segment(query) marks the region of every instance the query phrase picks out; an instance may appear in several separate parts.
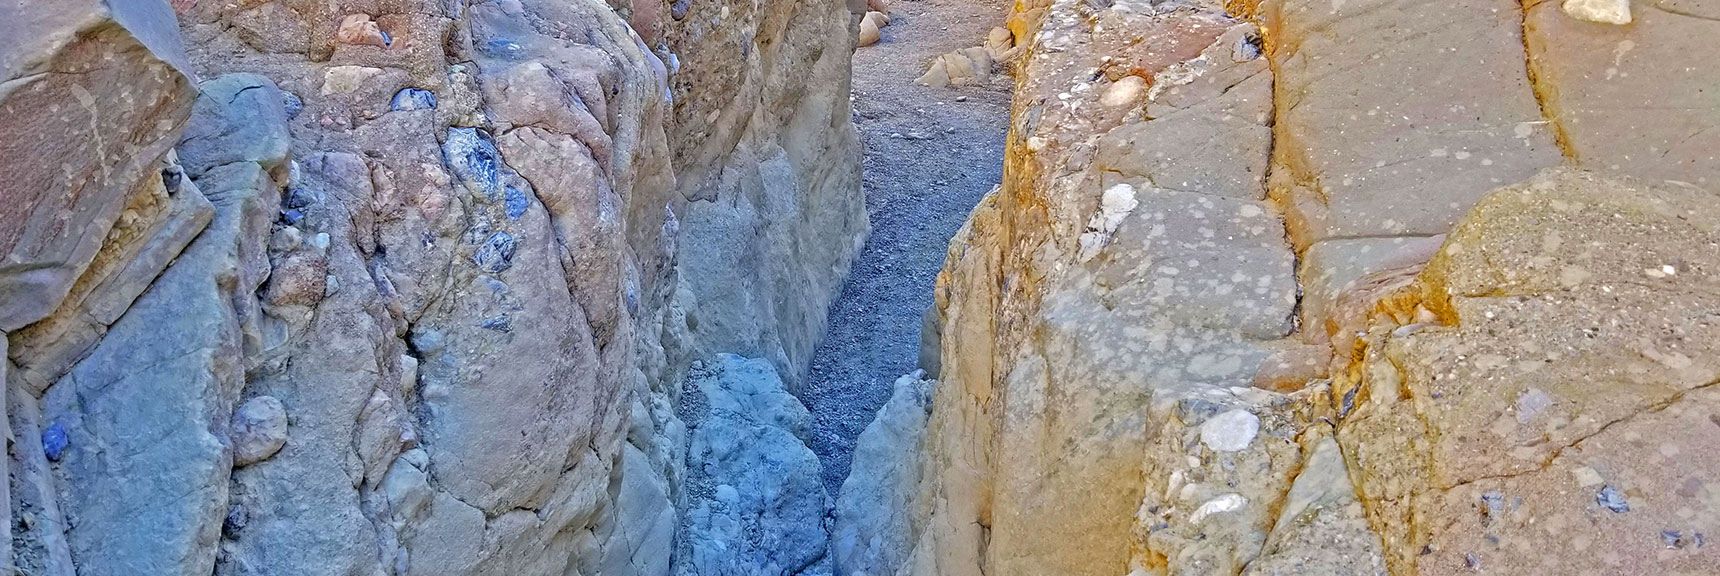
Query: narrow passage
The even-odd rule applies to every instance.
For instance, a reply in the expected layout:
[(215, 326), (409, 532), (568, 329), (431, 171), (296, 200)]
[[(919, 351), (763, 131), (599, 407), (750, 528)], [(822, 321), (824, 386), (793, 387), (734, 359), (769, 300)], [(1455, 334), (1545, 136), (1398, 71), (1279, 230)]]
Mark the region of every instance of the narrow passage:
[(893, 379), (917, 369), (922, 313), (932, 304), (935, 279), (943, 264), (948, 242), (975, 204), (1000, 181), (1012, 79), (997, 73), (986, 86), (931, 88), (914, 82), (937, 55), (982, 44), (989, 29), (1002, 23), (1009, 4), (1003, 0), (924, 0), (895, 2), (889, 6), (891, 20), (878, 44), (859, 48), (853, 60), (853, 105), (864, 149), (864, 187), (872, 231), (831, 314), (827, 335), (814, 355), (801, 399), (816, 418), (812, 449), (822, 461), (825, 486), (834, 496), (848, 473), (856, 439), (890, 395)]

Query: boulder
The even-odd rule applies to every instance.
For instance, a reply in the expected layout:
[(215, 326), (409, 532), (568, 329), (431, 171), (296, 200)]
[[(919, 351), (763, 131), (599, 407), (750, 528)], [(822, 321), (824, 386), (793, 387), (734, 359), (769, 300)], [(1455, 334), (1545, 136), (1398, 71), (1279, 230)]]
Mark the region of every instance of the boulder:
[(934, 381), (923, 380), (923, 373), (917, 372), (899, 378), (894, 382), (891, 395), (858, 439), (850, 474), (841, 487), (834, 509), (830, 551), (836, 576), (864, 575), (893, 575), (906, 561), (917, 536), (910, 511), (920, 478), (919, 451), (924, 437)]
[(50, 315), (90, 265), (128, 204), (151, 185), (160, 186), (162, 161), (173, 145), (197, 95), (172, 13), (164, 0), (112, 3), (96, 0), (80, 0), (38, 5), (13, 3), (0, 8), (0, 36), (9, 39), (0, 50), (0, 166), (8, 175), (7, 209), (0, 216), (0, 331), (13, 331)]
[(724, 354), (702, 367), (694, 367), (684, 385), (689, 408), (683, 415), (689, 426), (687, 506), (677, 549), (677, 574), (707, 576), (735, 574), (799, 574), (826, 554), (829, 537), (823, 522), (831, 502), (822, 484), (820, 462), (804, 442), (811, 430), (811, 417), (799, 400), (787, 393), (772, 363)]

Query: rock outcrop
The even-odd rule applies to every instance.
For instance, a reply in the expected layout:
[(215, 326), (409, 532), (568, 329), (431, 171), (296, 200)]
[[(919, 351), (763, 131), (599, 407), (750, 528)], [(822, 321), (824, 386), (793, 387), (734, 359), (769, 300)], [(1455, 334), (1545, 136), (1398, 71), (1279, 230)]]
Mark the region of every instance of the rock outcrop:
[(683, 400), (685, 419), (690, 423), (684, 528), (675, 552), (678, 561), (676, 574), (691, 576), (767, 575), (790, 576), (810, 572), (825, 557), (829, 534), (824, 521), (832, 503), (822, 484), (820, 462), (806, 443), (811, 433), (811, 417), (800, 401), (785, 390), (783, 381), (769, 362), (722, 354), (708, 364), (696, 364), (688, 374)]
[(889, 567), (902, 565), (903, 553), (911, 547), (913, 535), (912, 517), (908, 512), (920, 481), (918, 456), (925, 434), (933, 382), (923, 379), (922, 371), (895, 380), (891, 395), (858, 439), (850, 474), (843, 484), (836, 500), (830, 546), (834, 573), (840, 576), (864, 576), (870, 574), (889, 574)]
[[(1713, 507), (1702, 479), (1720, 467), (1699, 457), (1675, 457), (1709, 437), (1710, 351), (1714, 194), (1704, 127), (1715, 106), (1697, 86), (1714, 68), (1682, 42), (1710, 22), (1700, 7), (1634, 2), (1628, 28), (1576, 18), (1556, 2), (1093, 1), (1018, 2), (1006, 27), (1022, 49), (1004, 182), (952, 241), (937, 295), (939, 379), (922, 451), (908, 545), (873, 557), (903, 559), (867, 573), (900, 575), (1341, 574), (1511, 572), (1688, 572), (1713, 561)], [(1668, 92), (1669, 110), (1638, 106), (1642, 80)]]
[(96, 0), (0, 6), (0, 149), (10, 170), (0, 231), (0, 313), (11, 436), (8, 560), (29, 574), (301, 574), (305, 575), (668, 574), (681, 511), (688, 430), (676, 413), (682, 375), (692, 360), (727, 351), (765, 358), (792, 381), (802, 371), (866, 226), (847, 88), (852, 19), (844, 5), (506, 0), (377, 2)]

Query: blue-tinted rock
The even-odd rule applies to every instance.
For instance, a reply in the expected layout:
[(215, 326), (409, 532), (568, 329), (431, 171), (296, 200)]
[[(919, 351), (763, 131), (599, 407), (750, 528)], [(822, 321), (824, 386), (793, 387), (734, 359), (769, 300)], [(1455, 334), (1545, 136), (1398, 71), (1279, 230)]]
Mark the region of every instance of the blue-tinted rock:
[(673, 19), (678, 21), (683, 19), (686, 15), (690, 8), (690, 0), (676, 0), (671, 6), (671, 15)]
[(501, 192), (500, 171), (502, 164), (499, 153), (489, 135), (481, 129), (465, 127), (450, 128), (444, 147), (445, 158), (453, 173), (464, 182), (481, 190), (485, 199), (493, 201), (499, 198)]
[(484, 44), (483, 52), (496, 57), (512, 59), (518, 57), (523, 54), (524, 48), (520, 45), (512, 41), (504, 39), (493, 39)]
[(398, 92), (391, 101), (391, 109), (395, 111), (409, 111), (434, 109), (436, 105), (436, 99), (434, 93), (428, 90), (416, 88), (407, 88)]
[(1597, 504), (1615, 513), (1622, 513), (1629, 512), (1630, 508), (1623, 493), (1610, 485), (1606, 485), (1596, 494), (1596, 500)]
[(48, 459), (56, 462), (60, 460), (69, 444), (69, 439), (64, 426), (60, 423), (56, 422), (42, 432), (42, 441), (44, 450)]
[(237, 538), (240, 532), (248, 525), (249, 517), (247, 509), (241, 504), (233, 504), (223, 522), (222, 530), (224, 535), (230, 538)]
[(480, 269), (492, 273), (497, 273), (507, 270), (511, 265), (511, 261), (515, 254), (516, 244), (514, 237), (509, 233), (499, 231), (491, 234), (488, 238), (477, 250), (472, 257), (474, 262)]
[(302, 209), (315, 203), (316, 199), (313, 193), (304, 189), (295, 187), (288, 190), (285, 198), (283, 202), (284, 207), (290, 209)]
[(282, 91), (283, 107), (288, 119), (295, 118), (303, 110), (304, 106), (302, 99), (290, 92)]
[(506, 315), (502, 315), (490, 318), (478, 323), (479, 327), (505, 333), (511, 332), (511, 319)]
[(520, 190), (512, 186), (508, 186), (505, 190), (505, 209), (507, 217), (511, 219), (517, 219), (525, 213), (529, 205), (529, 201), (526, 195)]
[(288, 225), (296, 224), (303, 219), (303, 213), (297, 209), (289, 209), (281, 212), (281, 220)]

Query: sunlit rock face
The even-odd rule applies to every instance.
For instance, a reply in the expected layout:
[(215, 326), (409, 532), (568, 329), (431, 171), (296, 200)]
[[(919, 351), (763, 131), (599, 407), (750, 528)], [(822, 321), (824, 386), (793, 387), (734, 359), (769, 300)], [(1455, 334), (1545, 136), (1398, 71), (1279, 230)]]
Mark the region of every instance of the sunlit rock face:
[[(1713, 188), (1697, 85), (1712, 66), (1671, 31), (1707, 25), (1700, 6), (1633, 5), (1631, 26), (1595, 22), (1557, 3), (1267, 0), (1263, 2), (1018, 2), (1009, 26), (1024, 43), (1003, 186), (977, 208), (951, 247), (937, 288), (941, 371), (922, 449), (910, 541), (883, 574), (1299, 574), (1470, 573), (1478, 570), (1687, 572), (1714, 561), (1715, 547), (1695, 545), (1718, 529), (1705, 481), (1720, 465), (1681, 453), (1709, 437), (1707, 396), (1716, 378), (1707, 295), (1715, 284)], [(1663, 110), (1624, 103), (1649, 84), (1679, 104)], [(1618, 546), (1612, 554), (1581, 553), (1572, 547)]]
[[(682, 374), (692, 359), (729, 351), (763, 357), (795, 376), (822, 329), (828, 304), (866, 227), (847, 94), (850, 14), (842, 4), (698, 5), (551, 0), (357, 2), (151, 0), (14, 5), (1, 9), (0, 131), (11, 178), (0, 233), (0, 329), (6, 332), (8, 408), (16, 448), (10, 462), (11, 562), (32, 574), (302, 574), (307, 575), (668, 574), (679, 521), (688, 432), (676, 411)], [(776, 288), (739, 303), (755, 284)]]

